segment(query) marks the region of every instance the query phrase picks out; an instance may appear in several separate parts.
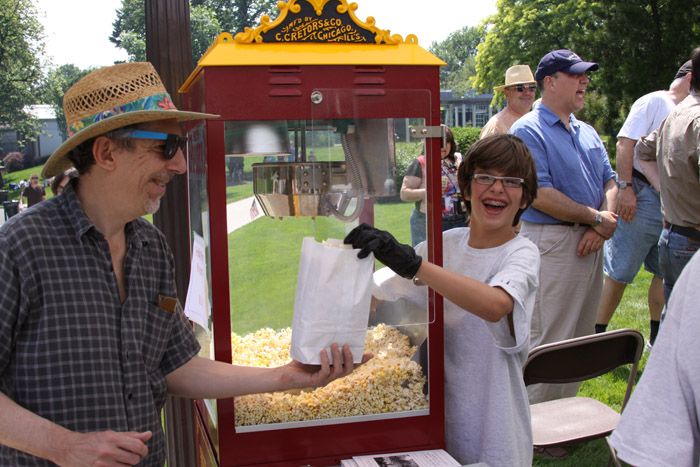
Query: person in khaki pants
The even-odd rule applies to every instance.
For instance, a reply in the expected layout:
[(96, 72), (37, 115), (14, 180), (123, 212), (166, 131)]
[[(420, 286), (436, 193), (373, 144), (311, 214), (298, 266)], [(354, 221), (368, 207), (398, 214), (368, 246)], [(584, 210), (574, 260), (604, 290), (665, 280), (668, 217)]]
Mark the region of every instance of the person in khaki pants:
[[(538, 246), (541, 258), (539, 288), (531, 325), (530, 347), (593, 333), (603, 280), (602, 249), (604, 240), (612, 236), (616, 227), (616, 214), (612, 213), (617, 193), (616, 178), (603, 143), (593, 127), (576, 119), (573, 113), (582, 109), (589, 80), (587, 73), (598, 69), (598, 64), (584, 61), (572, 51), (564, 49), (549, 52), (539, 62), (535, 76), (542, 95), (542, 103), (511, 126), (511, 132), (523, 140), (533, 155), (537, 169), (539, 192), (534, 204), (523, 214), (521, 232)], [(540, 385), (528, 386), (530, 404), (575, 395), (578, 385)]]

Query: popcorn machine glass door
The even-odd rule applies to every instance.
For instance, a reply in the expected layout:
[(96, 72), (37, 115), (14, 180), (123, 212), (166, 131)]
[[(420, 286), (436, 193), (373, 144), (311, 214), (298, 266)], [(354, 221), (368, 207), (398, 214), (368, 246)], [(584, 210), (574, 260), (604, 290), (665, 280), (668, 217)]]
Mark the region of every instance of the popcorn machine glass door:
[[(306, 236), (321, 242), (333, 239), (341, 240), (362, 221), (392, 233), (401, 242), (411, 244), (413, 227), (426, 233), (431, 204), (426, 201), (401, 201), (400, 192), (405, 174), (418, 181), (417, 189), (430, 187), (425, 161), (419, 161), (419, 156), (430, 156), (424, 140), (411, 138), (411, 126), (428, 124), (428, 111), (407, 110), (417, 102), (429, 102), (428, 91), (387, 91), (395, 102), (405, 105), (367, 108), (351, 91), (319, 90), (312, 94), (311, 119), (230, 121), (224, 123), (229, 224), (228, 247), (232, 358), (235, 365), (276, 366), (288, 363), (302, 242)], [(319, 443), (311, 451), (285, 434), (265, 449), (270, 461), (337, 456), (385, 449), (426, 448), (431, 446), (431, 433), (426, 433), (431, 409), (429, 335), (437, 313), (428, 289), (408, 282), (409, 294), (373, 301), (365, 339), (365, 351), (374, 353), (374, 358), (347, 377), (320, 389), (242, 396), (234, 400), (236, 439), (294, 429), (294, 435), (306, 438), (346, 439), (343, 443)], [(413, 424), (405, 438), (348, 441), (342, 432), (352, 425), (357, 432), (385, 434)], [(392, 275), (377, 261), (375, 276), (381, 283)], [(246, 443), (236, 442), (236, 452), (245, 459)], [(329, 314), (337, 306), (329, 299)]]

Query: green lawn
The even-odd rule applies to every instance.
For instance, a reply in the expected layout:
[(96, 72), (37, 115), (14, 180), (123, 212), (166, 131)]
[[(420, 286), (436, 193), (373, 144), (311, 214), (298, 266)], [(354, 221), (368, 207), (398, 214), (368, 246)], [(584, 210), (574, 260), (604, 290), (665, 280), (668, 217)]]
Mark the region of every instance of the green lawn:
[[(3, 177), (5, 184), (4, 189), (9, 190), (9, 182), (10, 183), (17, 183), (21, 180), (28, 181), (32, 174), (41, 174), (41, 170), (43, 169), (43, 165), (33, 167), (14, 172), (4, 174)], [(19, 190), (10, 190), (9, 193), (9, 199), (18, 199), (20, 194)], [(53, 195), (49, 186), (46, 186), (46, 199), (51, 198)], [(39, 179), (42, 184), (44, 179)]]
[[(287, 218), (283, 220), (262, 218), (229, 235), (229, 264), (233, 266), (230, 276), (232, 320), (233, 331), (239, 334), (245, 334), (263, 327), (281, 328), (290, 325), (294, 303), (294, 297), (301, 242), (304, 236), (315, 235), (319, 240), (330, 237), (341, 238), (345, 235), (344, 225), (337, 220), (326, 218)], [(610, 323), (609, 329), (632, 328), (640, 330), (648, 339), (649, 321), (646, 300), (646, 292), (651, 278), (650, 274), (641, 270), (634, 283), (628, 286), (620, 306)], [(602, 400), (619, 410), (624, 394), (628, 373), (625, 368), (582, 384), (580, 394)], [(534, 466), (602, 466), (607, 464), (608, 450), (604, 440), (597, 440), (573, 447), (568, 458), (564, 460), (535, 459)], [(408, 222), (412, 203), (396, 203), (392, 204), (375, 204), (375, 218), (377, 227), (393, 231), (401, 242), (409, 243), (410, 237)], [(646, 362), (648, 354), (644, 354), (641, 366)]]
[(227, 204), (233, 202), (241, 200), (249, 197), (253, 195), (253, 186), (252, 182), (247, 182), (238, 185), (226, 186), (226, 194)]
[[(633, 328), (641, 331), (646, 341), (649, 336), (649, 315), (647, 303), (647, 291), (652, 275), (642, 269), (636, 277), (634, 282), (627, 287), (621, 302), (610, 323), (608, 329)], [(629, 373), (628, 369), (621, 368), (612, 372), (592, 380), (583, 383), (578, 394), (603, 401), (619, 411), (624, 395)], [(586, 443), (580, 444), (570, 449), (568, 458), (561, 460), (550, 460), (536, 457), (533, 466), (561, 466), (570, 467), (593, 466), (603, 466), (607, 465), (609, 453), (605, 440), (596, 440)], [(649, 354), (644, 352), (639, 370), (643, 370)], [(641, 371), (637, 375), (637, 381), (641, 375)]]
[[(326, 217), (313, 218), (308, 217), (277, 219), (263, 217), (229, 234), (229, 252), (232, 328), (237, 334), (246, 334), (262, 327), (282, 328), (290, 325), (293, 311), (296, 285), (302, 240), (306, 236), (314, 236), (318, 241), (330, 238), (344, 238), (346, 225), (334, 218)], [(375, 215), (377, 227), (394, 230), (400, 240), (407, 243), (410, 239), (408, 221), (412, 204), (407, 203), (392, 204), (375, 204)]]

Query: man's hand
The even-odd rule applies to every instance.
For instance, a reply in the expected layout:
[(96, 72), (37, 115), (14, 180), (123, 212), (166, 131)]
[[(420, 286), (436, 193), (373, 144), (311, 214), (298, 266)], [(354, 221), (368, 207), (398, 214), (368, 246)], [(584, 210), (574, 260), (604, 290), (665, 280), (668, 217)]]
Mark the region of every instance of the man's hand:
[(609, 211), (600, 211), (602, 219), (602, 222), (598, 225), (592, 228), (601, 236), (606, 240), (612, 237), (616, 228), (618, 215), (613, 212)]
[(411, 246), (399, 243), (389, 232), (380, 230), (363, 223), (351, 231), (344, 239), (344, 244), (351, 244), (353, 248), (362, 250), (356, 255), (361, 259), (366, 257), (373, 252), (376, 258), (399, 275), (405, 278), (410, 279), (414, 277), (421, 266), (422, 258), (416, 254), (414, 250)]
[(102, 466), (108, 467), (115, 466), (136, 465), (149, 453), (146, 443), (152, 436), (152, 432), (123, 432), (105, 431), (103, 432), (81, 433), (72, 433), (63, 450), (63, 456), (56, 461), (58, 465), (67, 467)]
[(309, 365), (303, 364), (297, 361), (293, 361), (280, 368), (284, 372), (282, 377), (286, 386), (297, 388), (307, 388), (324, 386), (336, 379), (349, 375), (353, 371), (355, 367), (360, 365), (372, 358), (372, 354), (368, 353), (364, 354), (360, 364), (354, 365), (353, 360), (353, 356), (348, 345), (342, 346), (342, 352), (337, 344), (332, 344), (331, 348), (332, 360), (332, 364), (325, 350), (320, 351), (321, 365)]
[(586, 229), (577, 247), (577, 256), (587, 256), (588, 254), (593, 253), (601, 249), (604, 243), (604, 239), (593, 227)]
[(625, 221), (631, 223), (636, 213), (636, 208), (637, 202), (635, 193), (631, 185), (626, 188), (618, 190), (617, 205), (616, 213)]

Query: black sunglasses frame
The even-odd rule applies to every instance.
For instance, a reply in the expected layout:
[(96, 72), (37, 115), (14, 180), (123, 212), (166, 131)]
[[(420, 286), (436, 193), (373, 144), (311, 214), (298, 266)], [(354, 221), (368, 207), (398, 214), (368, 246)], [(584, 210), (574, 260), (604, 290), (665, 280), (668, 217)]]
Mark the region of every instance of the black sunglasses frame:
[(534, 84), (527, 84), (529, 85), (522, 84), (518, 84), (511, 87), (518, 92), (524, 92), (526, 89), (533, 92), (536, 92), (537, 88), (538, 87)]
[(188, 138), (186, 136), (182, 136), (175, 134), (134, 129), (124, 133), (123, 137), (137, 139), (150, 139), (162, 141), (166, 141), (163, 150), (163, 154), (166, 160), (171, 160), (176, 154), (179, 147), (185, 156)]

